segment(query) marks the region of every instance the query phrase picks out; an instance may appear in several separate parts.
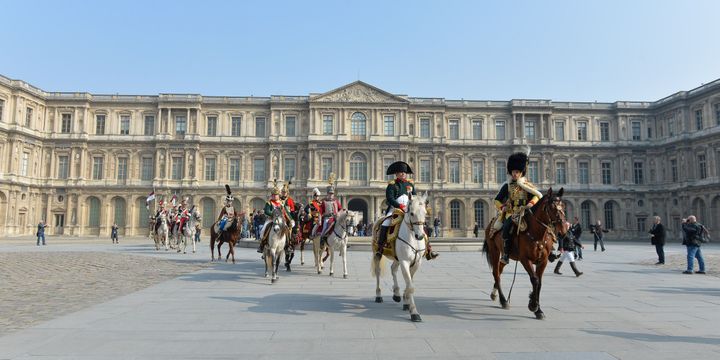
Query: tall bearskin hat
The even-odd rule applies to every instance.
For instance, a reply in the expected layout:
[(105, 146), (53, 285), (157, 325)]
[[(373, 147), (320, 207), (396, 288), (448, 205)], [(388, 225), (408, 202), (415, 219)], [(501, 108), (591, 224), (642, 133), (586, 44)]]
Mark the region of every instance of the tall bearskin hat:
[(282, 194), (289, 194), (289, 185), (293, 184), (292, 183), (292, 180), (287, 181), (289, 182), (284, 183), (282, 188), (281, 191)]
[(332, 193), (334, 194), (335, 193), (335, 189), (334, 185), (336, 178), (336, 176), (334, 172), (331, 172), (329, 176), (328, 181), (329, 186), (327, 188), (327, 192), (328, 194)]
[(406, 162), (400, 161), (396, 161), (389, 166), (386, 172), (386, 175), (391, 175), (395, 174), (399, 172), (403, 172), (409, 174), (413, 174), (413, 172), (410, 166)]
[(274, 179), (273, 182), (273, 186), (271, 190), (271, 194), (274, 195), (279, 195), (280, 191), (280, 187), (279, 189), (277, 182), (277, 179)]
[(228, 202), (232, 202), (234, 201), (234, 197), (233, 196), (230, 188), (229, 185), (225, 184), (225, 188), (226, 192), (225, 201)]
[(527, 175), (526, 174), (527, 164), (529, 159), (527, 154), (523, 152), (518, 152), (511, 155), (508, 159), (507, 166), (507, 171), (509, 175), (514, 170), (521, 171), (523, 176)]

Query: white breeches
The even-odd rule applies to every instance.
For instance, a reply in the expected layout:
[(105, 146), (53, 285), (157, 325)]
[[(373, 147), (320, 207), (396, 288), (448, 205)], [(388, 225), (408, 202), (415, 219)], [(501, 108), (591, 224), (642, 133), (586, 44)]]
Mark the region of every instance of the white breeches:
[(575, 256), (573, 251), (564, 251), (561, 256), (559, 261), (564, 262), (575, 262)]

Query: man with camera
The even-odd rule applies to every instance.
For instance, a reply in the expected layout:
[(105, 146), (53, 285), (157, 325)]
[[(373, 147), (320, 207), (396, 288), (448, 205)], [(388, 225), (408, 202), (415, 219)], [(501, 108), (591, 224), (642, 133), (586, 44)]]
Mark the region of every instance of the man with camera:
[(697, 274), (705, 274), (705, 264), (701, 249), (701, 244), (706, 242), (709, 235), (708, 231), (702, 224), (698, 223), (696, 218), (694, 215), (690, 215), (687, 219), (682, 219), (682, 228), (684, 235), (683, 245), (685, 245), (687, 249), (687, 269), (682, 274), (693, 274), (694, 263), (694, 259), (697, 258), (699, 266), (699, 271), (694, 272)]

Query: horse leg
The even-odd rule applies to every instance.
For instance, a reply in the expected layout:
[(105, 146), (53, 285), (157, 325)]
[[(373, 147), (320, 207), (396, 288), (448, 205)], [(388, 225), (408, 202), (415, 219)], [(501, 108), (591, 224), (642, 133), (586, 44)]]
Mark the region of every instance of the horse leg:
[(533, 265), (529, 259), (526, 259), (521, 262), (524, 268), (529, 276), (532, 287), (532, 291), (529, 295), (529, 299), (528, 308), (531, 312), (537, 311), (538, 305), (536, 299), (536, 295), (538, 283), (538, 280), (535, 274), (535, 269)]
[(282, 258), (283, 260), (284, 256), (284, 250), (280, 250), (280, 251), (277, 255), (275, 261), (274, 275), (274, 279), (275, 281), (279, 280), (279, 266)]
[(303, 252), (305, 244), (305, 239), (301, 239), (300, 244), (300, 256), (301, 266), (304, 265), (304, 257)]
[(334, 240), (332, 245), (331, 246), (329, 239), (327, 247), (329, 251), (330, 255), (330, 267), (329, 276), (333, 276), (334, 272), (335, 248), (334, 250)]
[(265, 277), (267, 278), (269, 275), (269, 270), (271, 270), (272, 266), (272, 262), (270, 252), (269, 250), (265, 250), (264, 252), (265, 260)]
[(381, 294), (380, 282), (381, 270), (382, 263), (383, 259), (382, 258), (378, 259), (373, 256), (372, 261), (372, 269), (376, 278), (376, 295), (375, 302), (378, 303), (382, 303), (383, 301)]
[[(398, 261), (394, 261), (391, 265), (391, 272), (393, 280), (393, 296), (392, 298), (394, 302), (399, 302), (401, 301), (400, 290), (397, 277), (397, 271), (399, 266), (399, 262)], [(408, 310), (404, 304), (403, 306), (403, 310)]]
[(195, 233), (193, 232), (190, 237), (193, 247), (193, 253), (196, 253), (196, 246), (195, 237)]
[(213, 261), (215, 260), (214, 256), (214, 252), (215, 240), (216, 234), (214, 234), (211, 230), (210, 241), (211, 257), (211, 261)]
[(406, 286), (403, 297), (409, 306), (409, 310), (411, 315), (411, 321), (416, 322), (422, 321), (420, 316), (417, 310), (416, 305), (414, 301), (414, 290), (415, 292), (413, 281), (410, 270), (409, 264), (406, 262), (400, 262), (400, 269), (404, 278)]
[(315, 264), (316, 270), (318, 274), (321, 274), (322, 270), (321, 257), (321, 252), (320, 241), (316, 238), (314, 239), (313, 240), (313, 251), (315, 260)]
[(541, 310), (539, 301), (540, 293), (542, 285), (542, 277), (545, 269), (547, 265), (547, 261), (545, 261), (535, 266), (535, 275), (537, 279), (537, 287), (534, 293), (535, 297), (535, 301), (537, 305), (537, 308), (534, 313), (536, 317), (536, 319), (541, 320), (545, 318), (544, 312)]
[(342, 257), (343, 267), (343, 278), (347, 280), (348, 275), (347, 266), (347, 255), (346, 257), (347, 251), (347, 239), (345, 239), (342, 244), (342, 246), (340, 250), (340, 256)]

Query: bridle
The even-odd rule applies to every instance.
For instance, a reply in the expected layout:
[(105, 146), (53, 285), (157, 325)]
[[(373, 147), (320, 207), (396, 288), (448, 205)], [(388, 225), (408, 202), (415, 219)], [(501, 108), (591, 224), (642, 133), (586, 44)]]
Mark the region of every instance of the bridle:
[[(420, 243), (425, 234), (422, 234), (422, 236), (419, 240), (416, 233), (415, 234), (414, 226), (419, 225), (424, 225), (427, 223), (424, 221), (416, 221), (414, 222), (410, 220), (410, 216), (405, 216), (402, 222), (407, 224), (410, 233), (414, 235), (415, 239)], [(399, 233), (398, 234), (397, 239), (401, 241), (410, 247), (414, 254), (414, 259), (410, 266), (414, 266), (415, 262), (417, 261), (418, 255), (421, 251), (425, 251), (426, 249), (425, 247), (416, 249), (415, 247), (406, 240), (401, 237)]]
[(557, 238), (557, 235), (555, 231), (555, 226), (564, 224), (564, 220), (562, 219), (563, 211), (562, 209), (558, 209), (555, 219), (549, 210), (550, 203), (554, 205), (555, 202), (561, 202), (561, 198), (557, 198), (557, 200), (547, 201), (543, 201), (543, 211), (548, 216), (549, 223), (545, 223), (536, 217), (532, 217), (533, 219), (546, 228), (553, 238), (553, 242), (555, 242)]

